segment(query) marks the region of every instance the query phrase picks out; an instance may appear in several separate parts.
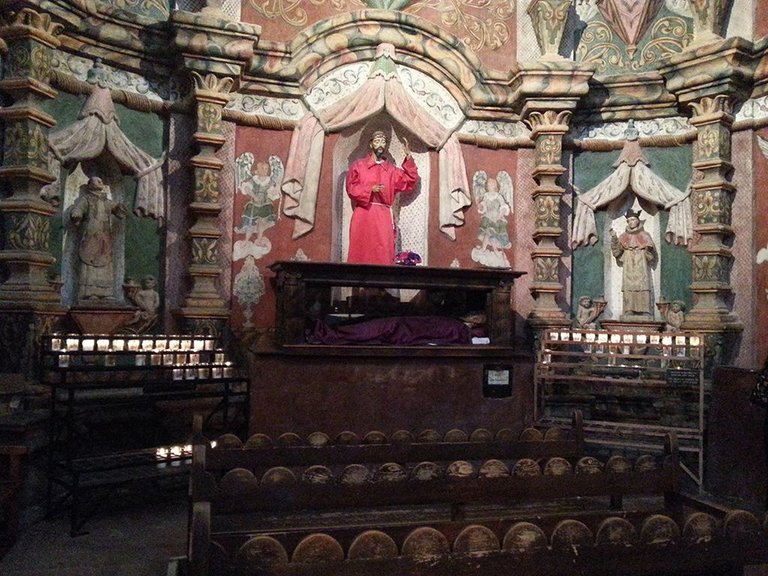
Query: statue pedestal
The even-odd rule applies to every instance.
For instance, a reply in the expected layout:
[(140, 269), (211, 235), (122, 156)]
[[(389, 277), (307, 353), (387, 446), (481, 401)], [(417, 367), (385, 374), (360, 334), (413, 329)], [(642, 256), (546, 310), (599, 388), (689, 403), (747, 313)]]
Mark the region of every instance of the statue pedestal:
[(78, 305), (71, 308), (69, 312), (70, 317), (83, 334), (114, 334), (133, 318), (136, 309), (123, 305), (116, 305), (112, 307), (91, 307)]
[(633, 321), (625, 320), (604, 320), (600, 321), (600, 326), (604, 329), (610, 332), (638, 332), (642, 333), (655, 332), (662, 332), (664, 327), (665, 322), (648, 319), (642, 320), (638, 319)]

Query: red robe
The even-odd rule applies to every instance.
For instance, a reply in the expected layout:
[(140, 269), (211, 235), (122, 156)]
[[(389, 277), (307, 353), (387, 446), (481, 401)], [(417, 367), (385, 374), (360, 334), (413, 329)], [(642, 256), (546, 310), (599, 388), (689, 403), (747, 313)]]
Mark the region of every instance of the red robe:
[[(353, 203), (353, 212), (350, 225), (347, 262), (390, 265), (394, 264), (395, 248), (395, 225), (391, 211), (391, 207), (398, 193), (412, 191), (419, 178), (416, 165), (412, 157), (406, 157), (401, 168), (396, 167), (389, 159), (377, 164), (374, 154), (370, 155), (353, 163), (348, 171), (346, 179), (346, 190)], [(384, 188), (381, 193), (374, 195), (371, 188), (377, 184), (383, 184)]]

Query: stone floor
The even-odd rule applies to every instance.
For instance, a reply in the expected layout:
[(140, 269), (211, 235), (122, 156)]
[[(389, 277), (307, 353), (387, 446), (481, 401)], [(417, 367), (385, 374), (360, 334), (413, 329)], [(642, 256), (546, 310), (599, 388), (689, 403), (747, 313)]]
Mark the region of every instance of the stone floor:
[(165, 576), (174, 574), (174, 563), (170, 559), (185, 555), (187, 516), (186, 496), (184, 492), (172, 492), (165, 501), (131, 503), (121, 508), (104, 510), (90, 519), (84, 526), (85, 534), (74, 537), (69, 535), (69, 521), (66, 515), (39, 521), (23, 530), (17, 542), (0, 561), (0, 573), (4, 576)]

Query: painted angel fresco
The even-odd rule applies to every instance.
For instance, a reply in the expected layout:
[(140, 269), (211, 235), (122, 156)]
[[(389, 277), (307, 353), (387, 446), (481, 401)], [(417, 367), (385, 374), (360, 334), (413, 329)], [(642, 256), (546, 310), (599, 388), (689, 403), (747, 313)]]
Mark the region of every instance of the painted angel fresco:
[(478, 213), (481, 217), (477, 236), (480, 244), (473, 249), (471, 255), (472, 260), (488, 267), (501, 268), (509, 268), (510, 264), (504, 251), (512, 246), (507, 230), (508, 218), (513, 208), (513, 188), (511, 176), (505, 171), (500, 171), (495, 178), (489, 177), (485, 171), (479, 171), (474, 174), (472, 188), (476, 203)]
[(284, 169), (281, 159), (276, 156), (270, 156), (268, 160), (255, 162), (253, 154), (247, 152), (236, 158), (235, 185), (238, 193), (245, 195), (248, 199), (243, 209), (239, 224), (234, 229), (236, 233), (245, 235), (245, 239), (236, 241), (233, 256), (236, 261), (251, 255), (258, 259), (271, 251), (271, 242), (264, 235), (265, 231), (274, 226), (278, 220), (279, 208), (275, 207), (274, 202), (280, 199), (280, 187), (283, 179)]

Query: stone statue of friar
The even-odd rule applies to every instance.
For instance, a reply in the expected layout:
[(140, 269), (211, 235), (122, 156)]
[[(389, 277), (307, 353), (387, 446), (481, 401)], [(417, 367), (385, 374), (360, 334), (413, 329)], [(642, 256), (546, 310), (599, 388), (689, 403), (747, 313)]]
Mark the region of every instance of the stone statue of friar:
[(106, 188), (100, 177), (93, 176), (81, 187), (80, 194), (74, 203), (70, 213), (70, 220), (80, 233), (78, 252), (79, 266), (78, 289), (78, 302), (110, 301), (114, 299), (113, 242), (113, 230), (112, 217), (123, 218), (128, 214), (124, 204), (114, 201), (108, 196)]

